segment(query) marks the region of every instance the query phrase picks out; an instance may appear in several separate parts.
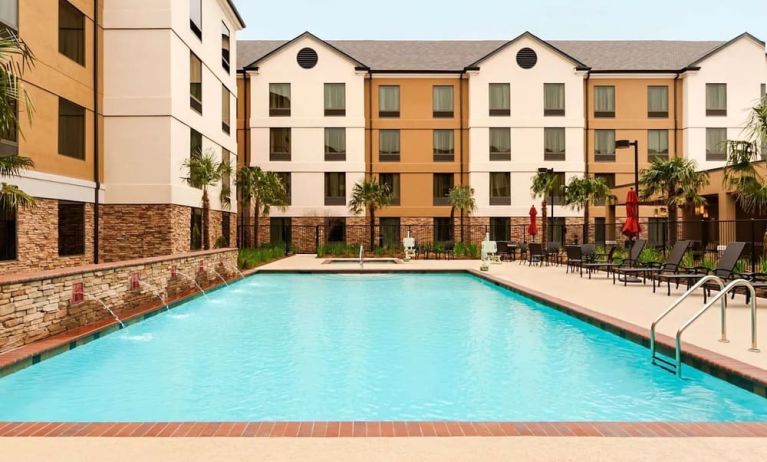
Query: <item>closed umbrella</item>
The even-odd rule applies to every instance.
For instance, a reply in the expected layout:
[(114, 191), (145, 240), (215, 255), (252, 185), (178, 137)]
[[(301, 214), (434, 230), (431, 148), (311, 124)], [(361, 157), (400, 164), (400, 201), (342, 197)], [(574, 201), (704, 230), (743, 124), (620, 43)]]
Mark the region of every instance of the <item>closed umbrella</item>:
[(639, 223), (639, 204), (637, 192), (633, 188), (628, 191), (626, 202), (626, 212), (627, 216), (622, 231), (623, 234), (632, 239), (639, 235), (641, 231), (641, 227)]
[(534, 237), (536, 236), (538, 231), (537, 228), (537, 221), (536, 223), (537, 211), (535, 206), (531, 206), (529, 213), (530, 219), (530, 223), (528, 228), (528, 232), (533, 238), (532, 240), (534, 241)]

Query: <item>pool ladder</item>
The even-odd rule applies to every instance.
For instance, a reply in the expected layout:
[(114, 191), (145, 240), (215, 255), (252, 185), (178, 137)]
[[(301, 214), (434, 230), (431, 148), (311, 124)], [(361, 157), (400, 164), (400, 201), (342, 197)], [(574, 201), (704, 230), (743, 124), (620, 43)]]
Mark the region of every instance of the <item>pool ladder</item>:
[[(756, 316), (757, 312), (755, 290), (749, 281), (742, 279), (735, 280), (725, 285), (721, 278), (708, 274), (691, 287), (654, 320), (650, 328), (650, 346), (652, 363), (682, 378), (682, 362), (681, 357), (682, 353), (681, 338), (684, 331), (698, 319), (719, 300), (721, 307), (721, 336), (719, 341), (725, 343), (729, 342), (726, 331), (726, 295), (739, 287), (745, 287), (750, 293), (751, 335), (751, 346), (748, 351), (759, 352), (757, 345)], [(719, 287), (719, 292), (713, 297), (696, 313), (679, 327), (675, 336), (675, 357), (673, 362), (662, 357), (657, 354), (655, 337), (657, 324), (684, 301), (689, 295), (710, 282), (715, 282)]]

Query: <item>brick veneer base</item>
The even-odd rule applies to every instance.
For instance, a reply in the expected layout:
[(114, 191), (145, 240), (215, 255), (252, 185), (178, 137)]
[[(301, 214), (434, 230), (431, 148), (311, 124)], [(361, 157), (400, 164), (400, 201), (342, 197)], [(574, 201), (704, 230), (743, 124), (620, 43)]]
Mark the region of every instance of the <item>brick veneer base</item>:
[[(227, 277), (233, 277), (236, 273), (237, 252), (234, 248), (181, 254), (168, 257), (158, 257), (48, 271), (36, 273), (0, 276), (0, 352), (11, 350), (69, 330), (110, 319), (110, 315), (93, 298), (101, 300), (113, 309), (118, 316), (139, 306), (156, 302), (156, 296), (145, 287), (130, 288), (130, 279), (133, 274), (172, 297), (194, 288), (193, 284), (184, 277), (172, 277), (170, 267), (175, 266), (176, 270), (196, 279), (197, 283), (204, 287), (216, 282), (217, 278), (210, 268)], [(72, 303), (73, 288), (76, 283), (83, 283), (86, 299), (80, 303)]]

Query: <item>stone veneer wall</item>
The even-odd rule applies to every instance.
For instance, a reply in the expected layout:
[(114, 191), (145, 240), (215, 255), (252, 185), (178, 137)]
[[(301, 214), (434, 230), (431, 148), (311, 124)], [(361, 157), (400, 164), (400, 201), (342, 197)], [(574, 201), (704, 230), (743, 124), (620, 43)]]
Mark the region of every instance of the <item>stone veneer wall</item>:
[(59, 257), (58, 251), (58, 200), (37, 199), (37, 204), (34, 208), (19, 209), (17, 213), (17, 259), (12, 261), (0, 261), (0, 274), (44, 270), (55, 268), (78, 266), (91, 263), (93, 259), (93, 204), (85, 203), (85, 252), (81, 255)]
[(195, 278), (202, 287), (210, 286), (219, 280), (210, 268), (228, 278), (234, 277), (238, 251), (232, 248), (182, 254), (170, 257), (159, 257), (55, 270), (23, 276), (0, 276), (0, 353), (79, 327), (106, 319), (112, 319), (110, 315), (98, 302), (88, 299), (81, 303), (72, 304), (73, 285), (80, 282), (84, 283), (84, 293), (103, 301), (119, 316), (128, 309), (159, 302), (156, 296), (146, 287), (142, 285), (135, 289), (130, 289), (131, 274), (138, 274), (139, 279), (167, 292), (170, 298), (195, 288), (192, 282), (183, 277), (171, 277), (171, 267), (175, 266), (178, 271)]

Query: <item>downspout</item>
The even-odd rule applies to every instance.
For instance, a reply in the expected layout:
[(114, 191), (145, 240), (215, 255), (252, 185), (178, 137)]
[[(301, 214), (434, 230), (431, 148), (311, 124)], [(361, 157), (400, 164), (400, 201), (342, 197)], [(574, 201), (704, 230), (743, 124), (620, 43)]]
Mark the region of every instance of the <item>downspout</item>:
[(674, 158), (679, 157), (678, 129), (677, 114), (677, 83), (679, 78), (681, 74), (681, 71), (677, 71), (674, 80), (673, 102), (674, 106), (673, 120), (674, 128)]
[(373, 88), (372, 71), (369, 67), (368, 72), (368, 118), (366, 122), (368, 139), (368, 151), (367, 174), (368, 179), (372, 179), (373, 171), (372, 162), (373, 164), (373, 123), (372, 125), (373, 117), (372, 109), (373, 93)]
[[(584, 128), (585, 132), (584, 141), (584, 176), (588, 176), (589, 172), (589, 152), (588, 148), (589, 132), (589, 113), (588, 109), (589, 95), (588, 86), (591, 70), (588, 69), (584, 81)], [(582, 235), (584, 244), (589, 241), (590, 211), (591, 204), (589, 202), (584, 209), (584, 222)], [(562, 240), (566, 240), (564, 236)]]
[(93, 173), (95, 184), (94, 192), (93, 245), (93, 263), (99, 263), (99, 255), (100, 229), (99, 225), (100, 209), (100, 199), (99, 195), (101, 186), (100, 177), (99, 121), (99, 65), (100, 67), (99, 52), (98, 25), (99, 21), (99, 0), (94, 0), (93, 41), (93, 95), (94, 107), (93, 111), (94, 117), (94, 150)]
[(465, 71), (462, 71), (459, 75), (459, 124), (460, 130), (459, 134), (460, 152), (459, 161), (460, 159), (460, 170), (459, 185), (463, 186), (464, 172), (464, 129), (463, 106), (463, 78)]

